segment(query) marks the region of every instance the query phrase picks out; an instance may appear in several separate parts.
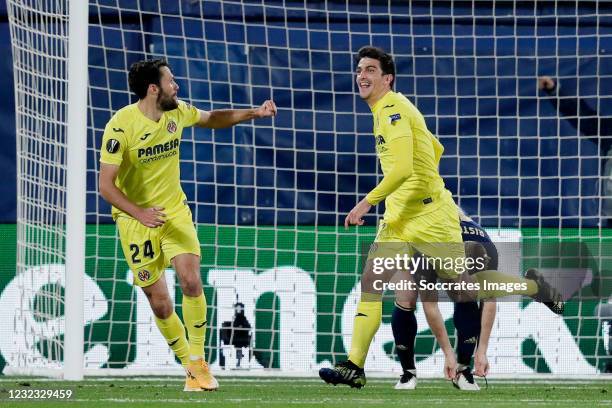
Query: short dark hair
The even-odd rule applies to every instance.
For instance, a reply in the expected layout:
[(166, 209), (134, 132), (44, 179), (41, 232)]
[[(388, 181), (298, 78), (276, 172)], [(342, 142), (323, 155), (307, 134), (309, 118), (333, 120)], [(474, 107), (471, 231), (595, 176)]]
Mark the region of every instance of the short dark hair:
[(371, 46), (364, 46), (359, 49), (356, 58), (357, 63), (361, 58), (370, 58), (378, 60), (380, 64), (383, 74), (389, 74), (394, 75), (389, 87), (393, 88), (395, 77), (396, 72), (395, 68), (395, 64), (391, 55), (387, 53), (382, 49), (377, 47)]
[(161, 72), (160, 71), (161, 67), (170, 67), (165, 59), (155, 59), (151, 60), (144, 60), (133, 63), (130, 67), (128, 78), (129, 87), (141, 100), (147, 95), (147, 91), (150, 84), (160, 85)]

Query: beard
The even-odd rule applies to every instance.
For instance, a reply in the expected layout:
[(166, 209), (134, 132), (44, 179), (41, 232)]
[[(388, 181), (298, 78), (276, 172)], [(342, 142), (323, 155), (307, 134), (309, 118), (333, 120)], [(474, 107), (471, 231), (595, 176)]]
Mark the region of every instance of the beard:
[(162, 92), (158, 94), (157, 103), (158, 107), (163, 111), (168, 111), (173, 110), (178, 108), (178, 103), (174, 98), (163, 92)]

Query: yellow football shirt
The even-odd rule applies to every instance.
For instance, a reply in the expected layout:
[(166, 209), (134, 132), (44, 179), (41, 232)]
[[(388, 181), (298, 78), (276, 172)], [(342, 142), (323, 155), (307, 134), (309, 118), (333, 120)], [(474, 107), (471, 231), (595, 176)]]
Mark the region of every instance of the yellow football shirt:
[[(159, 206), (165, 208), (164, 212), (170, 217), (183, 208), (186, 197), (180, 184), (179, 149), (183, 129), (197, 123), (200, 117), (198, 109), (180, 100), (178, 108), (164, 113), (158, 122), (149, 119), (141, 112), (136, 103), (126, 106), (115, 113), (106, 126), (103, 137), (100, 162), (120, 166), (115, 184), (133, 203), (144, 208)], [(120, 216), (130, 216), (117, 208), (112, 207), (113, 220)]]
[(384, 199), (386, 207), (384, 218), (390, 224), (425, 214), (438, 208), (447, 198), (444, 183), (438, 172), (439, 162), (444, 149), (440, 142), (428, 130), (423, 116), (411, 102), (400, 93), (389, 91), (371, 108), (374, 119), (374, 133), (377, 153), (384, 177), (380, 184), (370, 192), (366, 198), (370, 204), (376, 204)]

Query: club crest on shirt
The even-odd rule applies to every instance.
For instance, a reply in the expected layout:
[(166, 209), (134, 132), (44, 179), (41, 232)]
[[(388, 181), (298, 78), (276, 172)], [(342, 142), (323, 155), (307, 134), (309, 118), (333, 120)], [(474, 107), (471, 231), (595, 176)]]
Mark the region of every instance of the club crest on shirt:
[(389, 123), (391, 124), (395, 124), (395, 122), (400, 120), (401, 119), (401, 115), (398, 113), (390, 115), (389, 116)]
[(177, 129), (177, 125), (175, 121), (171, 119), (168, 124), (167, 127), (167, 131), (170, 133), (175, 133)]
[(138, 277), (140, 281), (146, 281), (150, 279), (150, 273), (148, 270), (144, 269), (139, 271), (138, 272)]

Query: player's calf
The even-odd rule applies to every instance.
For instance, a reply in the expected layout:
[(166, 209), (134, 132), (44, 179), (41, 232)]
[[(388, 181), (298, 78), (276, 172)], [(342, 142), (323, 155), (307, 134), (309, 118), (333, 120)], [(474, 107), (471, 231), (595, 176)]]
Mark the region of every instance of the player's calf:
[(396, 352), (403, 370), (403, 373), (394, 388), (398, 390), (412, 390), (416, 388), (417, 383), (414, 353), (414, 346), (417, 330), (417, 322), (414, 311), (416, 299), (407, 303), (399, 301), (400, 294), (396, 293), (396, 303), (392, 315), (391, 322), (396, 348)]

